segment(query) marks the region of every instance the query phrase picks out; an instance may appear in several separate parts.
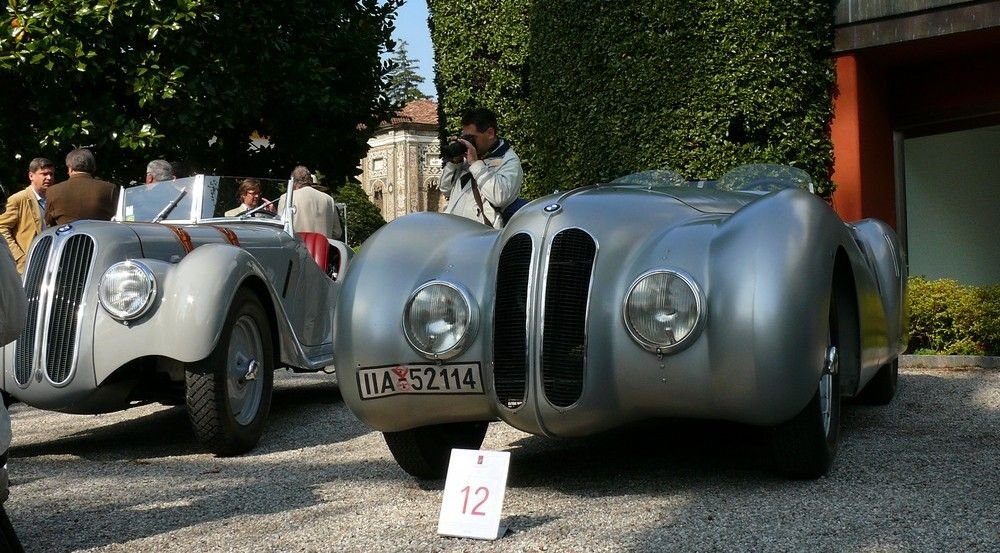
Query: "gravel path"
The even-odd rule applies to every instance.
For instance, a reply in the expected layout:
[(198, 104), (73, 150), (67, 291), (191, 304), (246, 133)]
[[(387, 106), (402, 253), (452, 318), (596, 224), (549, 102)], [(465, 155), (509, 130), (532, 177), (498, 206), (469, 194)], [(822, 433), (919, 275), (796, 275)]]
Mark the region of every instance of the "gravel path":
[(503, 518), (512, 531), (495, 543), (436, 536), (441, 484), (421, 485), (397, 468), (380, 436), (360, 424), (346, 408), (329, 376), (296, 375), (278, 377), (270, 424), (259, 448), (247, 456), (221, 459), (200, 452), (188, 428), (184, 409), (149, 406), (102, 416), (61, 415), (15, 405), (12, 410), (14, 440), (9, 463), (13, 485), (7, 510), (28, 552), (95, 551), (127, 552), (309, 551), (1000, 551), (1000, 370), (907, 369), (902, 372), (899, 395), (890, 407), (845, 406), (840, 454), (830, 475), (813, 482), (784, 481), (769, 472), (763, 434), (730, 425), (676, 422), (593, 439), (557, 441), (533, 437), (500, 424), (492, 425), (483, 448), (513, 452)]

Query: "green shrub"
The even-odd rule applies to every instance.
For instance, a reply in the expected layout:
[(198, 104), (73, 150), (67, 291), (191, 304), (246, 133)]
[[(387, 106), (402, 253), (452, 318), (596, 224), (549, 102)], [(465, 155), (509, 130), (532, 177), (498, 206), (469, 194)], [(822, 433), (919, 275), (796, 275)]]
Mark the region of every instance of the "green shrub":
[(347, 204), (347, 228), (348, 236), (347, 244), (356, 250), (371, 234), (386, 223), (377, 207), (371, 203), (363, 189), (358, 184), (349, 183), (339, 187), (335, 194), (336, 201)]
[(907, 305), (910, 316), (910, 332), (909, 351), (920, 354), (1000, 355), (1000, 286), (982, 287), (963, 285), (952, 279), (929, 280), (919, 276), (909, 278)]
[(991, 355), (1000, 355), (1000, 284), (986, 287), (977, 288), (977, 300), (983, 315), (975, 322), (974, 334), (979, 337), (985, 350)]

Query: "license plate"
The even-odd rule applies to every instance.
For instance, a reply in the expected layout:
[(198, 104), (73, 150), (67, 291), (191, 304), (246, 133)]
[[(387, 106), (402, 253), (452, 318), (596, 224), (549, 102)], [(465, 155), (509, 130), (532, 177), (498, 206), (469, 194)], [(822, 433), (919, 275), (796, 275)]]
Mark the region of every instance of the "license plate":
[(456, 364), (415, 364), (362, 368), (358, 370), (357, 377), (361, 399), (373, 399), (405, 394), (433, 395), (464, 394), (484, 394), (480, 363), (458, 363)]

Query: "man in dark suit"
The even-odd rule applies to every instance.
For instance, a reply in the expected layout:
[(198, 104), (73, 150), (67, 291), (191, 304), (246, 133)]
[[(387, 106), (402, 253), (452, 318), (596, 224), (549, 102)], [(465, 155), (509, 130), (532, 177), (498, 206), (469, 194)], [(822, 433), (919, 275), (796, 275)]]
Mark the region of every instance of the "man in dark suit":
[(82, 148), (71, 151), (66, 157), (66, 163), (69, 175), (68, 179), (52, 186), (47, 190), (45, 217), (47, 226), (58, 226), (82, 219), (110, 220), (116, 210), (117, 189), (112, 183), (97, 179), (92, 176), (96, 169), (96, 160), (88, 149)]

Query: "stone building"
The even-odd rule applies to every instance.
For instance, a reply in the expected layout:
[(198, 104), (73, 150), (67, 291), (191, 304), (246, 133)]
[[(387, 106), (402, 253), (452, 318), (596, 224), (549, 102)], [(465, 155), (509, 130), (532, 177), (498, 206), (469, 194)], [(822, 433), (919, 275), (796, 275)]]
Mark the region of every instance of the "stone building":
[(407, 104), (389, 121), (382, 124), (368, 143), (370, 148), (366, 157), (361, 162), (361, 185), (371, 201), (378, 207), (387, 223), (408, 213), (423, 211), (439, 211), (446, 203), (438, 188), (442, 169), (438, 133), (437, 104), (430, 100), (416, 100)]

